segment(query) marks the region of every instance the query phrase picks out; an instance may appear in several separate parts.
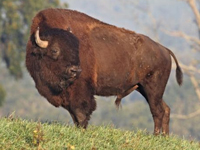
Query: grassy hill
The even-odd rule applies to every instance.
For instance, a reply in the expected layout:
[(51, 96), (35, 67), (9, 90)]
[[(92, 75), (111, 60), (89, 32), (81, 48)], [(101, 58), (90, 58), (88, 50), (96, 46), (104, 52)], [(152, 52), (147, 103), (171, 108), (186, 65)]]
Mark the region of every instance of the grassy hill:
[(89, 126), (87, 130), (75, 128), (74, 126), (66, 125), (62, 125), (58, 123), (47, 123), (33, 122), (15, 118), (10, 117), (6, 118), (0, 118), (0, 149), (49, 149), (74, 150), (72, 149), (81, 150), (118, 150), (122, 149), (139, 150), (177, 150), (195, 150), (200, 149), (199, 143), (178, 138), (172, 135), (168, 137), (157, 136), (157, 137), (147, 133), (144, 131), (127, 131), (116, 129), (111, 126)]

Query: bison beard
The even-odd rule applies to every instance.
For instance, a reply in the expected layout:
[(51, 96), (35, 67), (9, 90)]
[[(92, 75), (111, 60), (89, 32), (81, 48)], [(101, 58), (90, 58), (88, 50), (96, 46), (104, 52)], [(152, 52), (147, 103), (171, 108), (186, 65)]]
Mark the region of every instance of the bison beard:
[[(116, 105), (119, 105), (122, 98), (135, 90), (139, 92), (144, 97), (148, 103), (154, 120), (154, 134), (158, 135), (161, 131), (164, 135), (169, 134), (170, 109), (163, 99), (163, 95), (171, 70), (171, 57), (175, 60), (176, 66), (176, 78), (179, 85), (182, 85), (182, 72), (177, 60), (172, 51), (155, 42), (145, 35), (135, 33), (135, 32), (113, 26), (102, 22), (84, 14), (79, 12), (65, 9), (47, 9), (38, 13), (33, 19), (31, 30), (31, 36), (36, 32), (38, 26), (41, 27), (41, 32), (45, 31), (46, 27), (62, 29), (64, 30), (70, 27), (71, 31), (79, 40), (79, 52), (80, 66), (82, 70), (80, 77), (74, 80), (73, 84), (64, 90), (64, 98), (67, 99), (67, 103), (60, 105), (68, 110), (75, 124), (85, 128), (87, 127), (90, 116), (96, 107), (96, 103), (94, 99), (94, 95), (107, 96), (117, 95)], [(49, 88), (46, 86), (41, 88), (42, 84), (47, 77), (46, 72), (44, 79), (37, 75), (42, 73), (42, 69), (38, 70), (36, 66), (41, 66), (49, 63), (49, 61), (44, 60), (40, 60), (31, 55), (34, 43), (30, 40), (27, 47), (26, 64), (28, 69), (36, 84), (36, 87), (41, 94), (42, 88)], [(51, 81), (57, 82), (58, 75)], [(48, 57), (47, 53), (44, 58)], [(64, 48), (66, 44), (62, 46)], [(49, 71), (55, 71), (51, 69)]]

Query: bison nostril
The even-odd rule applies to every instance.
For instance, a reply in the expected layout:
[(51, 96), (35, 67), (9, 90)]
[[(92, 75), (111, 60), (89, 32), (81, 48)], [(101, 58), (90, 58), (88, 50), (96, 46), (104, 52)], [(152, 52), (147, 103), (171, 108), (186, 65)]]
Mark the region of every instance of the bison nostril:
[(70, 71), (70, 72), (74, 73), (72, 72), (81, 72), (83, 70), (79, 68), (71, 68)]

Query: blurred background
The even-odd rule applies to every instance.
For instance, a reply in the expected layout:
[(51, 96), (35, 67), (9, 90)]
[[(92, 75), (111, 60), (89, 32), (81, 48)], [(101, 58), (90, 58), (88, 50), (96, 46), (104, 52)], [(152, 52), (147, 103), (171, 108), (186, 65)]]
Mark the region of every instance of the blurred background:
[[(29, 34), (30, 25), (33, 17), (40, 10), (51, 7), (56, 8), (67, 8), (83, 12), (104, 22), (120, 27), (135, 31), (135, 32), (144, 34), (172, 50), (178, 59), (184, 73), (184, 83), (180, 88), (176, 82), (174, 68), (174, 66), (164, 95), (164, 99), (171, 109), (170, 133), (192, 140), (200, 140), (200, 0), (136, 0), (86, 0), (82, 1), (74, 0), (1, 0), (0, 3), (0, 118), (14, 114), (18, 117), (33, 120), (67, 123), (72, 124), (72, 122), (68, 112), (61, 108), (56, 108), (51, 105), (42, 97), (38, 93), (32, 80), (25, 67), (25, 49)], [(136, 92), (134, 92), (122, 100), (122, 109), (117, 110), (114, 104), (115, 97), (96, 97), (97, 105), (97, 109), (93, 114), (90, 123), (94, 125), (110, 124), (117, 128), (128, 130), (144, 129), (151, 133), (153, 132), (153, 122), (149, 107), (144, 98)]]

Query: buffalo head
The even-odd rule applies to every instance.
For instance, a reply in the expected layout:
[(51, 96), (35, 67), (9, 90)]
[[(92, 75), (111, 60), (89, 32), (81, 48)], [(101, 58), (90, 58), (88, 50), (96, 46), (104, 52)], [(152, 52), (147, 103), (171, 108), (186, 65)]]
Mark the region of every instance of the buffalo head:
[[(41, 29), (41, 33), (39, 27), (38, 27), (34, 35), (32, 35), (33, 39), (32, 41), (35, 45), (34, 49), (33, 50), (33, 54), (44, 57), (46, 57), (50, 58), (49, 61), (53, 62), (53, 63), (49, 63), (56, 67), (55, 68), (51, 68), (51, 70), (55, 70), (57, 69), (61, 77), (64, 77), (66, 81), (66, 75), (68, 80), (75, 80), (80, 74), (81, 70), (79, 64), (80, 66), (79, 57), (79, 42), (77, 38), (68, 30), (64, 30), (56, 28), (49, 28)], [(54, 63), (58, 64), (57, 65), (53, 64)]]
[(79, 62), (77, 58), (79, 54), (79, 41), (70, 31), (66, 30), (59, 29), (57, 28), (41, 29), (41, 34), (40, 32), (40, 28), (38, 27), (34, 35), (32, 35), (33, 39), (32, 38), (32, 42), (34, 42), (36, 46), (33, 51), (34, 54), (42, 54), (43, 56), (45, 55), (52, 59), (56, 60), (59, 59), (60, 56), (71, 63), (68, 64), (79, 65)]

